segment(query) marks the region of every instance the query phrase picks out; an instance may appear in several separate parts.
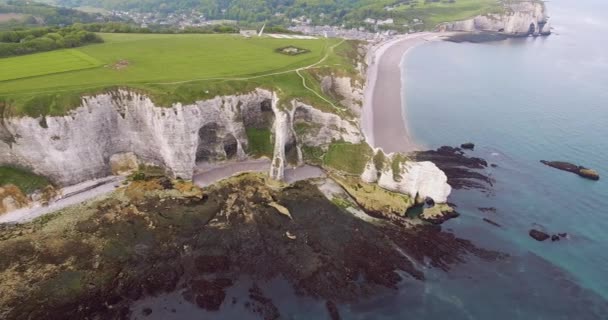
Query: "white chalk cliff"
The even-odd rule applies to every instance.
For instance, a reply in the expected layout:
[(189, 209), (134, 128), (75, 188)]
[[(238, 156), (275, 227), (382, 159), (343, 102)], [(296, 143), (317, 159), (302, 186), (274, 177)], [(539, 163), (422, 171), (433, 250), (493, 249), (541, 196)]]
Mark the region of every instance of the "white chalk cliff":
[(281, 179), (287, 162), (285, 148), (297, 142), (292, 126), (295, 121), (310, 121), (320, 128), (314, 134), (304, 136), (301, 143), (328, 144), (335, 140), (343, 140), (355, 143), (362, 141), (362, 136), (356, 126), (334, 114), (323, 112), (294, 100), (292, 110), (282, 110), (278, 105), (278, 99), (275, 94), (267, 90), (259, 89), (247, 94), (217, 97), (187, 105), (178, 103), (168, 108), (156, 106), (148, 96), (124, 90), (82, 98), (82, 105), (64, 116), (36, 118), (18, 117), (3, 119), (0, 125), (0, 165), (17, 165), (49, 178), (61, 186), (71, 185), (87, 180), (109, 175), (112, 171), (111, 160), (113, 156), (130, 152), (134, 153), (141, 162), (162, 166), (173, 176), (190, 180), (197, 162), (210, 162), (228, 160), (243, 160), (247, 158), (248, 138), (246, 132), (247, 127), (264, 127), (273, 129), (275, 151), (270, 171), (273, 178)]
[[(275, 179), (283, 179), (286, 167), (303, 163), (302, 147), (307, 146), (326, 150), (330, 144), (340, 141), (358, 144), (365, 141), (355, 116), (360, 113), (362, 84), (343, 78), (331, 79), (331, 86), (351, 112), (352, 118), (321, 110), (298, 100), (280, 101), (276, 93), (261, 88), (245, 94), (220, 96), (187, 104), (176, 103), (169, 107), (159, 107), (145, 94), (123, 89), (82, 98), (80, 106), (62, 116), (0, 118), (0, 165), (16, 165), (48, 178), (61, 188), (114, 174), (127, 174), (134, 171), (139, 163), (153, 164), (164, 168), (171, 176), (191, 179), (198, 163), (247, 160), (249, 147), (248, 128), (271, 130), (274, 149), (268, 174)], [(385, 189), (414, 196), (431, 197), (437, 202), (445, 202), (451, 190), (446, 177), (433, 163), (402, 163), (400, 178), (396, 181), (390, 168), (378, 173), (368, 166), (363, 176), (364, 181), (376, 183)]]
[(531, 1), (515, 2), (506, 5), (504, 13), (480, 15), (468, 20), (446, 23), (442, 24), (437, 28), (441, 31), (458, 31), (475, 32), (480, 31), (503, 32), (510, 35), (520, 36), (531, 35), (545, 35), (550, 33), (550, 26), (544, 4), (542, 2), (530, 0)]
[[(366, 166), (361, 178), (364, 182), (371, 183), (376, 183), (381, 187), (387, 190), (409, 195), (414, 198), (430, 198), (439, 203), (445, 203), (451, 191), (451, 187), (447, 182), (447, 176), (434, 163), (426, 161), (422, 162), (405, 161), (399, 164), (399, 172), (395, 173), (391, 165), (385, 165), (382, 169), (378, 170), (372, 159)], [(385, 156), (389, 163), (393, 161), (394, 154)]]

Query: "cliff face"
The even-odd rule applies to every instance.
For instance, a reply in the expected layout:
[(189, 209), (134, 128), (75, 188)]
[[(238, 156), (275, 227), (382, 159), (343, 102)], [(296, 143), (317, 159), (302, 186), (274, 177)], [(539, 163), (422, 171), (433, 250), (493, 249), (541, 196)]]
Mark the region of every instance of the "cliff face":
[[(178, 103), (170, 107), (159, 107), (146, 95), (126, 90), (84, 97), (81, 106), (64, 116), (35, 118), (19, 117), (0, 119), (0, 165), (17, 165), (49, 178), (59, 186), (70, 186), (81, 182), (114, 174), (129, 173), (136, 169), (139, 162), (163, 167), (171, 176), (191, 179), (197, 164), (227, 161), (243, 161), (248, 159), (249, 144), (248, 129), (270, 130), (273, 148), (269, 177), (282, 180), (286, 166), (303, 164), (303, 146), (325, 150), (334, 142), (364, 143), (364, 138), (356, 120), (320, 110), (297, 100), (281, 101), (274, 92), (258, 89), (247, 94), (220, 96), (186, 105)], [(384, 189), (413, 196), (431, 197), (438, 202), (445, 202), (450, 191), (444, 174), (431, 163), (402, 163), (398, 174), (388, 170), (364, 174), (364, 180), (375, 183)], [(343, 79), (333, 79), (333, 85), (340, 91), (352, 114), (360, 114), (360, 88)]]
[(447, 176), (433, 163), (428, 161), (418, 162), (402, 160), (402, 162), (394, 159), (399, 155), (391, 154), (386, 156), (387, 162), (393, 164), (395, 160), (398, 165), (385, 165), (381, 168), (377, 168), (377, 164), (372, 160), (366, 166), (361, 178), (364, 182), (371, 183), (377, 183), (380, 187), (391, 191), (409, 195), (413, 198), (424, 199), (428, 197), (439, 203), (445, 203), (451, 191), (451, 187), (447, 182)]
[(304, 118), (315, 123), (319, 130), (305, 140), (319, 144), (339, 140), (358, 142), (362, 139), (357, 127), (333, 114), (325, 113), (304, 104), (293, 102), (293, 110), (283, 110), (278, 107), (278, 98), (270, 91), (259, 89), (248, 94), (218, 97), (188, 105), (176, 104), (169, 108), (157, 107), (147, 96), (125, 90), (83, 98), (81, 106), (65, 116), (59, 117), (32, 118), (28, 117), (4, 119), (1, 125), (4, 138), (0, 140), (0, 164), (10, 164), (24, 167), (49, 178), (60, 185), (69, 185), (109, 175), (112, 170), (111, 158), (132, 151), (141, 162), (162, 166), (173, 176), (190, 179), (197, 162), (213, 162), (227, 160), (243, 160), (247, 158), (248, 140), (245, 128), (265, 128), (273, 131), (275, 149), (271, 177), (281, 179), (287, 162), (286, 151), (298, 145), (292, 123)]
[(490, 14), (478, 16), (468, 20), (446, 23), (439, 26), (439, 31), (454, 31), (477, 32), (481, 31), (500, 32), (515, 36), (538, 35), (546, 35), (550, 33), (550, 26), (544, 5), (536, 1), (527, 1), (523, 2), (511, 3), (505, 6), (506, 13), (502, 14)]

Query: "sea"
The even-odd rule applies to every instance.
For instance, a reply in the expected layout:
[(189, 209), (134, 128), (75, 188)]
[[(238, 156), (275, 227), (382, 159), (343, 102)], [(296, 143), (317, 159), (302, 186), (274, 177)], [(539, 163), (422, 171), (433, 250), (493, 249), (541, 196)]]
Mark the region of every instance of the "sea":
[[(398, 311), (390, 308), (386, 314), (373, 318), (394, 319), (608, 319), (600, 306), (608, 302), (608, 0), (553, 0), (546, 2), (554, 33), (547, 37), (532, 37), (482, 43), (429, 42), (413, 49), (404, 57), (404, 117), (414, 141), (427, 148), (436, 148), (444, 145), (457, 146), (465, 142), (475, 142), (475, 150), (468, 155), (484, 158), (498, 167), (485, 170), (495, 181), (490, 193), (473, 190), (455, 190), (449, 199), (458, 206), (461, 217), (448, 221), (442, 227), (480, 247), (509, 253), (508, 262), (481, 263), (472, 259), (448, 272), (429, 270), (430, 278), (425, 285), (427, 296), (417, 304)], [(601, 181), (592, 181), (542, 165), (539, 160), (561, 160), (595, 169), (601, 175)], [(539, 229), (549, 234), (568, 233), (567, 237), (555, 242), (538, 242), (528, 235), (529, 229)], [(496, 208), (495, 212), (478, 210), (480, 208)], [(496, 222), (500, 227), (487, 223), (484, 218)]]

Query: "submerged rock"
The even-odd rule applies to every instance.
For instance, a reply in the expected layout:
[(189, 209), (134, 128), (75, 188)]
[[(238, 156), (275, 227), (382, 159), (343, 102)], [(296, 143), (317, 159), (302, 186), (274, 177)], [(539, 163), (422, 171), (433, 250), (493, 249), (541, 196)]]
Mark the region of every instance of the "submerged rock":
[(574, 164), (568, 162), (558, 161), (549, 161), (541, 160), (540, 162), (546, 165), (560, 170), (569, 172), (574, 173), (584, 178), (596, 181), (600, 179), (599, 173), (592, 169), (586, 168), (582, 166), (578, 166)]
[(501, 227), (501, 225), (495, 222), (494, 221), (487, 218), (483, 218), (483, 221), (488, 223), (489, 224), (490, 224), (497, 227)]
[(463, 149), (474, 150), (475, 145), (476, 144), (468, 142), (470, 143), (467, 143), (461, 144), (461, 148)]
[(329, 314), (331, 320), (340, 320), (341, 318), (339, 311), (336, 305), (333, 301), (329, 300), (327, 301), (326, 302), (326, 307)]
[(551, 237), (547, 234), (541, 231), (534, 229), (533, 229), (529, 231), (529, 235), (536, 240), (541, 242), (546, 240), (550, 238)]

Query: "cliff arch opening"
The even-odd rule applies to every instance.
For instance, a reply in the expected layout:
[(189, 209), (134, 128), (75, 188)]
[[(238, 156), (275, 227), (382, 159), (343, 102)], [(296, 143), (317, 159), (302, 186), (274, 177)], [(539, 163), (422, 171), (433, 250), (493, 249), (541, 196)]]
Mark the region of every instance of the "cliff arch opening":
[(531, 23), (529, 27), (528, 34), (528, 35), (532, 35), (536, 33), (536, 25), (533, 23)]
[(211, 160), (216, 156), (216, 152), (213, 148), (219, 141), (218, 137), (219, 125), (216, 123), (209, 123), (199, 129), (198, 134), (198, 144), (196, 152), (195, 160), (197, 163), (202, 162), (207, 162)]
[(246, 128), (270, 128), (274, 121), (274, 113), (272, 109), (272, 100), (268, 99), (263, 99), (263, 100), (254, 102), (247, 105), (243, 109), (243, 121)]
[(237, 156), (238, 148), (238, 143), (236, 138), (231, 134), (230, 134), (224, 138), (223, 143), (223, 148), (227, 159), (232, 159), (236, 157)]

